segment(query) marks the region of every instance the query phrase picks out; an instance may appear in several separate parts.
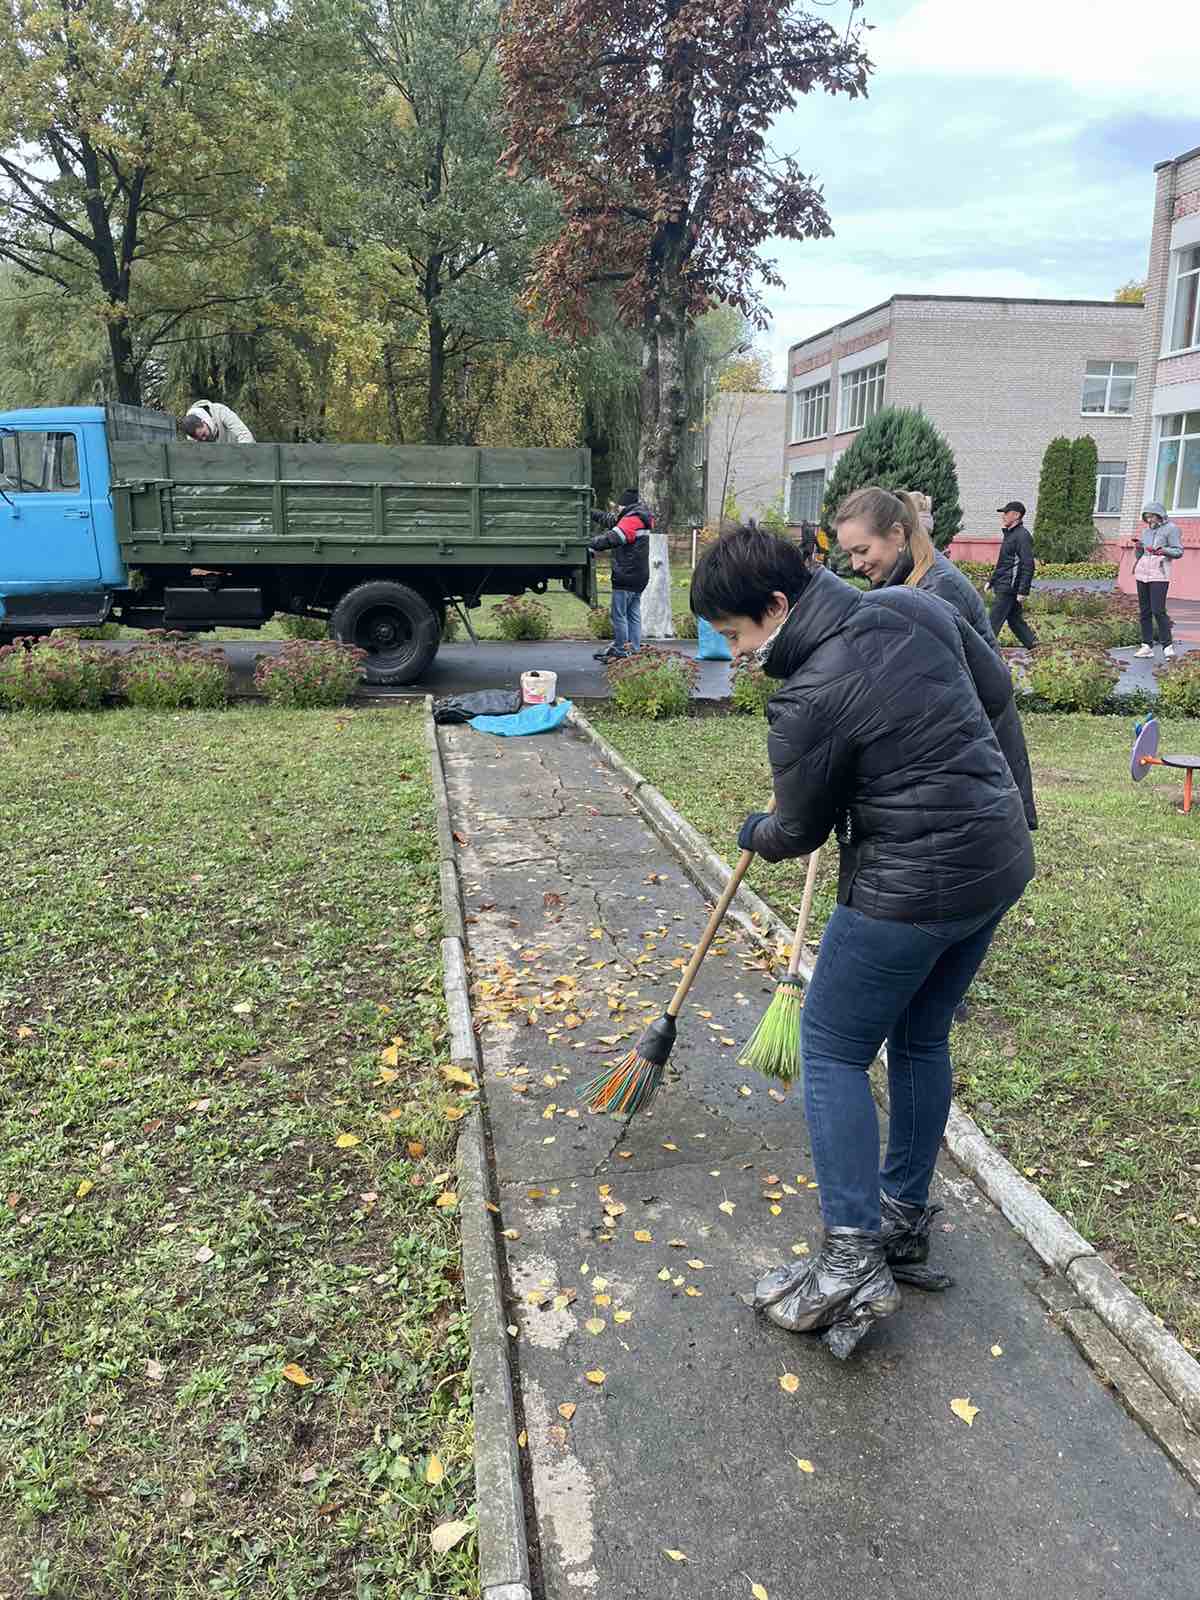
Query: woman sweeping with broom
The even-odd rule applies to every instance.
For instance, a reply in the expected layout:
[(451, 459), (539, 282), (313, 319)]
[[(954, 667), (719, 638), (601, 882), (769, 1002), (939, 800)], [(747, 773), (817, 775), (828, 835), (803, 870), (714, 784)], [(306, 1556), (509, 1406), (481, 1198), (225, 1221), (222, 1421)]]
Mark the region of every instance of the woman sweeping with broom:
[[(823, 1248), (814, 1260), (783, 1265), (758, 1282), (755, 1302), (774, 1323), (793, 1331), (822, 1331), (831, 1351), (846, 1357), (871, 1324), (900, 1306), (892, 1268), (909, 1269), (929, 1254), (929, 1187), (950, 1104), (952, 1075), (948, 1043), (953, 1012), (979, 966), (998, 925), (1034, 874), (1033, 850), (1022, 801), (990, 724), (1013, 694), (1008, 674), (984, 641), (948, 605), (903, 586), (863, 594), (824, 570), (809, 571), (795, 545), (758, 530), (742, 529), (724, 536), (705, 554), (693, 577), (690, 604), (723, 634), (737, 656), (754, 655), (781, 686), (768, 705), (768, 748), (776, 793), (774, 814), (751, 813), (738, 834), (739, 847), (771, 861), (808, 855), (835, 831), (840, 853), (838, 904), (825, 929), (799, 1024), (805, 1103), (825, 1230)], [(887, 1154), (880, 1172), (877, 1116), (867, 1068), (885, 1040), (888, 1046), (891, 1121)]]

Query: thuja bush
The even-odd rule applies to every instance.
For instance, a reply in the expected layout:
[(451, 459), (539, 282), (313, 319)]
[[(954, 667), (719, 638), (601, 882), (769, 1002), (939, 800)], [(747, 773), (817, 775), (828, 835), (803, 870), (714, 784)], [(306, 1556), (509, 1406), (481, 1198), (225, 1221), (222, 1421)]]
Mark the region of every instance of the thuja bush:
[(1104, 708), (1120, 675), (1119, 669), (1100, 652), (1055, 648), (1037, 656), (1029, 669), (1028, 687), (1033, 696), (1048, 709), (1059, 711), (1097, 712)]
[(255, 671), (256, 687), (272, 705), (296, 708), (332, 707), (341, 705), (359, 680), (367, 652), (329, 639), (321, 641), (292, 641), (276, 655), (261, 657)]
[(119, 665), (118, 660), (107, 652), (84, 649), (75, 639), (53, 637), (34, 641), (19, 640), (0, 649), (0, 704), (13, 709), (38, 710), (65, 710), (94, 709), (115, 689)]
[(552, 629), (552, 614), (548, 608), (530, 596), (512, 596), (491, 608), (502, 637), (508, 640), (544, 640), (550, 637)]
[(1163, 713), (1170, 716), (1200, 716), (1200, 655), (1191, 654), (1176, 660), (1158, 676), (1158, 704)]
[(770, 679), (757, 663), (745, 660), (738, 663), (734, 669), (731, 690), (731, 702), (734, 710), (747, 714), (760, 714), (764, 712), (767, 702), (778, 686), (774, 680)]
[(120, 688), (131, 705), (147, 709), (216, 708), (226, 704), (228, 697), (228, 669), (223, 655), (206, 651), (177, 637), (165, 635), (138, 645), (121, 661), (119, 676)]
[(592, 637), (598, 640), (611, 640), (614, 636), (613, 624), (610, 610), (603, 608), (598, 607), (589, 609), (587, 623), (588, 629)]
[(699, 665), (679, 652), (648, 646), (632, 656), (609, 663), (607, 671), (612, 690), (612, 707), (620, 715), (653, 719), (685, 714), (699, 675)]

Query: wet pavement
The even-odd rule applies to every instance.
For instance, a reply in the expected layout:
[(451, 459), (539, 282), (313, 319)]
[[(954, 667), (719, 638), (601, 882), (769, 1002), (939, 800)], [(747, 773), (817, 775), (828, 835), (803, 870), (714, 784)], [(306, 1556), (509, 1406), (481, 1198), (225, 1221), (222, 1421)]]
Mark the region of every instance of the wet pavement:
[[(440, 729), (464, 899), (509, 1297), (507, 1308), (536, 1539), (534, 1593), (550, 1600), (662, 1600), (746, 1596), (757, 1583), (775, 1600), (1021, 1600), (1051, 1592), (1069, 1600), (1195, 1600), (1200, 1559), (1200, 1500), (1089, 1367), (1035, 1295), (1045, 1269), (948, 1157), (938, 1170), (935, 1260), (958, 1280), (944, 1296), (904, 1290), (904, 1305), (841, 1365), (817, 1341), (775, 1330), (744, 1301), (761, 1272), (819, 1247), (820, 1223), (801, 1099), (736, 1066), (736, 1056), (771, 996), (759, 950), (733, 927), (714, 947), (684, 1012), (666, 1086), (651, 1112), (628, 1123), (589, 1114), (577, 1098), (584, 1080), (632, 1046), (664, 1005), (708, 913), (701, 895), (638, 816), (593, 747), (571, 729), (534, 740), (497, 740), (461, 727)], [(956, 1399), (979, 1408), (970, 1427), (950, 1409)]]

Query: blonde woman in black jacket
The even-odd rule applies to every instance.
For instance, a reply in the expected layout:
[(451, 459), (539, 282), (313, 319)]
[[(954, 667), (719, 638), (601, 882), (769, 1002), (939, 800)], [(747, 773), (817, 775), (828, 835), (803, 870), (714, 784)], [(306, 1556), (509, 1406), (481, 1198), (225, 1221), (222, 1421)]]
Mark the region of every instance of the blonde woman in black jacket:
[[(871, 486), (855, 491), (836, 509), (834, 520), (839, 546), (849, 558), (856, 575), (867, 578), (874, 589), (901, 585), (915, 587), (952, 605), (1002, 662), (999, 649), (983, 600), (966, 576), (935, 547), (922, 519), (929, 515), (927, 497)], [(1031, 770), (1024, 733), (1012, 696), (992, 720), (993, 728), (1022, 797), (1027, 823), (1032, 830), (1038, 827)]]

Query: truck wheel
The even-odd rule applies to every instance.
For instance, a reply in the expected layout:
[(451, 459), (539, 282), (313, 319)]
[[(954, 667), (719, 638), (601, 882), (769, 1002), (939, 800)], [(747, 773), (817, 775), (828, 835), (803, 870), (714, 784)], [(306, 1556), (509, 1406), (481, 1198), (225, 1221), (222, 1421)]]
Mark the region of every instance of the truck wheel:
[(362, 584), (344, 594), (331, 615), (330, 632), (335, 640), (368, 651), (363, 673), (367, 682), (380, 685), (394, 685), (412, 682), (421, 676), (436, 656), (441, 634), (435, 610), (420, 593), (398, 582), (379, 580)]

